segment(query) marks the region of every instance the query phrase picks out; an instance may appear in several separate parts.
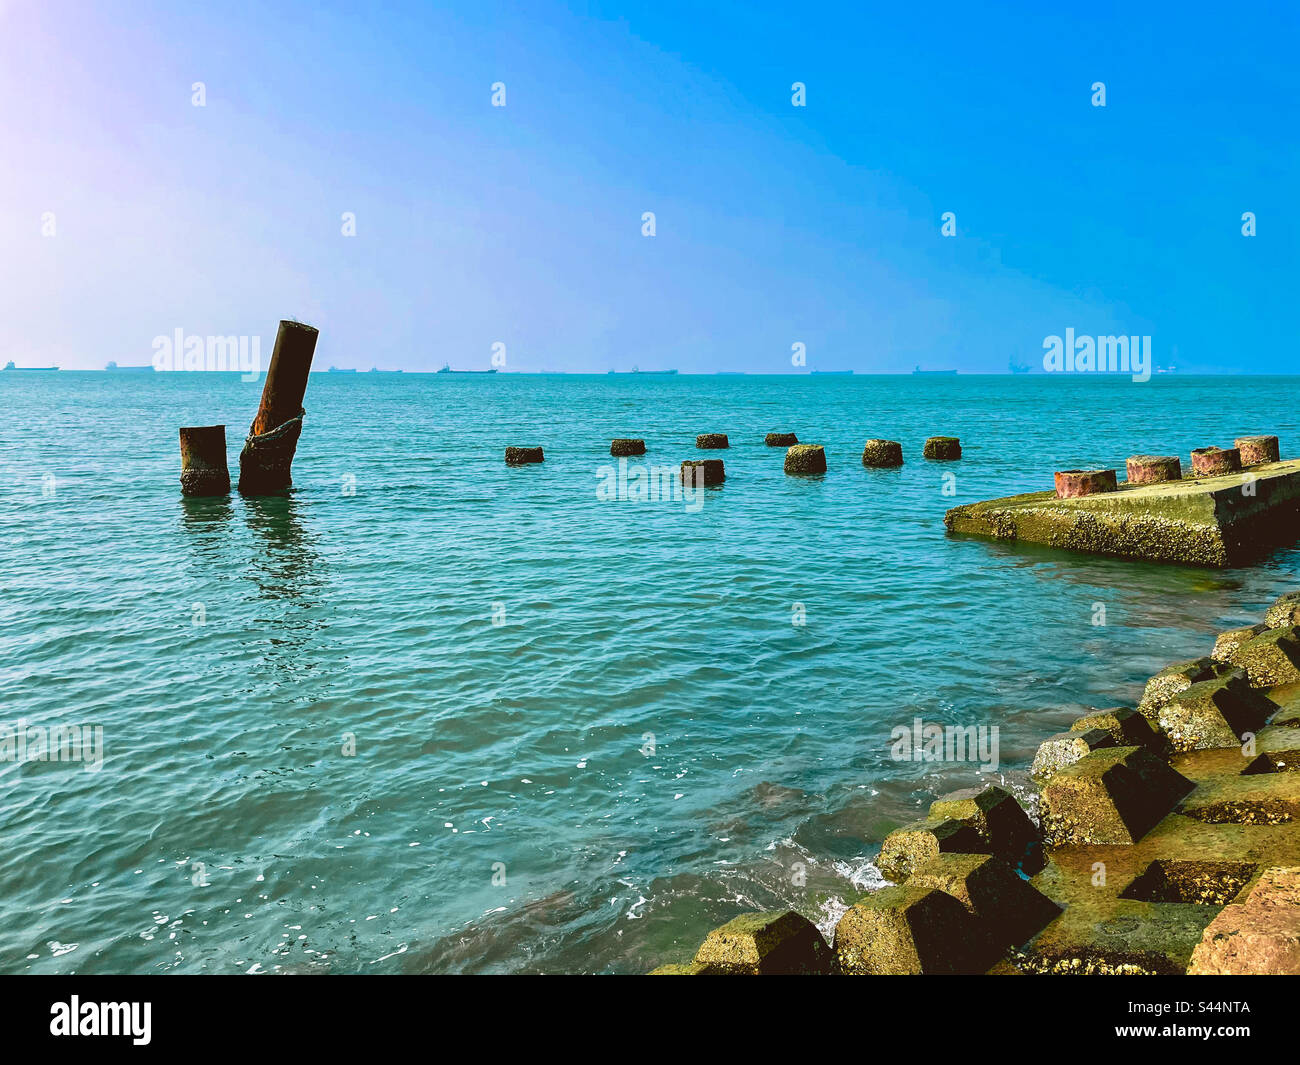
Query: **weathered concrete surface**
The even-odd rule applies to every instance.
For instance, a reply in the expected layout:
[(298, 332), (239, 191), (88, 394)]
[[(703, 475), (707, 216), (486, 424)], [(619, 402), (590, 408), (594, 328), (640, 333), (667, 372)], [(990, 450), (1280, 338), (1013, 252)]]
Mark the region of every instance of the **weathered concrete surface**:
[(1031, 766), (1031, 777), (1044, 782), (1061, 769), (1076, 762), (1094, 750), (1117, 746), (1116, 741), (1111, 734), (1100, 729), (1091, 729), (1084, 731), (1066, 731), (1050, 737), (1040, 745)]
[(507, 464), (516, 465), (540, 463), (544, 461), (543, 449), (539, 447), (530, 447), (508, 446), (505, 453), (505, 460)]
[(1226, 631), (1218, 635), (1211, 656), (1215, 661), (1227, 663), (1231, 662), (1233, 654), (1241, 645), (1266, 631), (1267, 627), (1263, 623)]
[(1130, 844), (1136, 842), (1165, 816), (1194, 785), (1142, 747), (1097, 749), (1053, 775), (1040, 793), (1040, 821), (1045, 843), (1053, 845), (1078, 844)]
[(697, 485), (702, 484), (706, 486), (721, 484), (725, 482), (725, 469), (723, 459), (710, 459), (708, 460), (687, 460), (682, 463), (680, 469), (680, 477), (683, 484)]
[(991, 785), (981, 788), (964, 789), (941, 796), (930, 805), (929, 816), (932, 821), (954, 820), (973, 830), (982, 845), (980, 850), (1002, 858), (1013, 865), (1032, 866), (1031, 872), (1041, 867), (1041, 861), (1035, 853), (1041, 842), (1039, 830), (1014, 797), (1001, 787)]
[(877, 868), (886, 879), (901, 883), (920, 866), (945, 852), (966, 853), (989, 853), (988, 846), (972, 826), (952, 818), (935, 818), (904, 826), (889, 833), (876, 860)]
[(938, 436), (926, 439), (923, 449), (923, 457), (932, 460), (955, 460), (962, 458), (962, 450), (958, 437)]
[[(1300, 459), (1257, 466), (1248, 472), (1143, 485), (1122, 485), (1114, 492), (1060, 500), (1053, 491), (1031, 493), (956, 507), (945, 514), (945, 525), (951, 533), (1161, 562), (1223, 567), (1245, 564), (1278, 545), (1293, 543), (1300, 535)], [(1242, 487), (1253, 479), (1248, 492)]]
[(1138, 708), (1139, 712), (1153, 722), (1157, 720), (1159, 708), (1176, 695), (1197, 683), (1213, 679), (1232, 672), (1235, 667), (1228, 663), (1217, 661), (1209, 657), (1203, 657), (1191, 661), (1176, 663), (1166, 667), (1150, 678), (1146, 684)]
[(903, 454), (900, 442), (881, 439), (870, 439), (865, 442), (862, 458), (862, 463), (865, 467), (876, 468), (891, 468), (903, 465)]
[(1271, 628), (1277, 628), (1300, 624), (1300, 592), (1291, 592), (1280, 596), (1265, 614), (1264, 624)]
[(981, 969), (994, 964), (1009, 947), (1018, 946), (1028, 941), (1061, 913), (1061, 908), (1036, 889), (1001, 858), (985, 855), (941, 854), (918, 869), (907, 881), (908, 886), (936, 888), (956, 898), (977, 919), (987, 952), (983, 958)]
[(823, 974), (830, 970), (832, 953), (819, 931), (810, 921), (791, 910), (761, 913), (745, 913), (709, 933), (693, 959), (700, 974), (743, 975)]
[(766, 446), (773, 447), (789, 447), (799, 443), (796, 433), (791, 432), (774, 432), (766, 434), (764, 442)]
[(1250, 687), (1242, 670), (1194, 684), (1165, 702), (1156, 712), (1157, 723), (1175, 750), (1186, 751), (1210, 748), (1230, 748), (1238, 745), (1245, 735), (1260, 728), (1277, 708), (1270, 700)]
[(1224, 908), (1205, 929), (1201, 940), (1194, 950), (1187, 972), (1192, 975), (1273, 974), (1300, 974), (1300, 867), (1266, 869), (1241, 900)]
[(825, 474), (827, 467), (823, 445), (796, 444), (789, 447), (784, 460), (784, 472), (793, 475)]
[(991, 965), (976, 919), (959, 901), (943, 891), (923, 886), (904, 885), (883, 889), (864, 898), (844, 913), (834, 931), (834, 953), (839, 972), (846, 975), (974, 974)]
[(1070, 726), (1070, 732), (1087, 732), (1098, 729), (1110, 735), (1118, 746), (1142, 746), (1157, 754), (1164, 754), (1169, 742), (1143, 715), (1130, 707), (1115, 707), (1096, 711), (1077, 719)]
[(643, 438), (617, 438), (611, 441), (610, 455), (616, 457), (625, 457), (646, 454), (646, 446)]
[(1231, 663), (1242, 668), (1253, 686), (1263, 687), (1300, 682), (1300, 626), (1269, 629), (1237, 646), (1228, 659)]
[(725, 449), (729, 448), (729, 442), (726, 434), (714, 433), (702, 434), (696, 437), (696, 445), (697, 449)]

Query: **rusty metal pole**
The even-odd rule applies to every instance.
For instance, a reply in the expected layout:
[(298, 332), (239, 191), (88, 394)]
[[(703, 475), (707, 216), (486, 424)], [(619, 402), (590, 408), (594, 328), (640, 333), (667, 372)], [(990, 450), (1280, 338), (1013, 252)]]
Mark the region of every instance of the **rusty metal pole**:
[(180, 479), (183, 495), (190, 497), (217, 496), (229, 493), (230, 479), (227, 463), (225, 425), (185, 427), (179, 428), (179, 441), (181, 457), (181, 472)]
[(267, 372), (260, 404), (240, 456), (239, 492), (252, 495), (273, 493), (291, 485), (291, 465), (302, 426), (303, 400), (319, 331), (311, 326), (291, 321), (281, 321)]

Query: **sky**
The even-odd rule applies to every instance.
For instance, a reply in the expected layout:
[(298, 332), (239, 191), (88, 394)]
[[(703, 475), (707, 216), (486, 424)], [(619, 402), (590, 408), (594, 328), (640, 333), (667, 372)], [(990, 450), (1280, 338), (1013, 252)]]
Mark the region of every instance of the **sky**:
[[(279, 318), (297, 318), (321, 329), (316, 363), (361, 368), (487, 368), (496, 344), (508, 370), (909, 371), (915, 366), (1004, 373), (1011, 361), (1041, 367), (1044, 339), (1055, 333), (1149, 335), (1155, 364), (1204, 373), (1296, 373), (1297, 195), (1300, 190), (1300, 8), (1293, 4), (1119, 3), (1010, 4), (570, 3), (114, 3), (0, 0), (0, 362), (79, 369), (151, 362), (156, 336), (259, 336), (268, 354)], [(1243, 236), (1243, 213), (1254, 213), (1256, 235)]]

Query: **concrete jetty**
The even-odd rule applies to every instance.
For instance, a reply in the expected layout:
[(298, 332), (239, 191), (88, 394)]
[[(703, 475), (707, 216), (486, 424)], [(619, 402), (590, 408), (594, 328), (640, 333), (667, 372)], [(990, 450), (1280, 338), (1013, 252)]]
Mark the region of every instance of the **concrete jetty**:
[(1114, 491), (1062, 499), (1053, 491), (1041, 491), (959, 506), (947, 511), (944, 522), (950, 533), (1008, 541), (1015, 541), (1128, 558), (1222, 568), (1248, 563), (1275, 547), (1294, 542), (1300, 535), (1300, 459), (1256, 465), (1247, 470), (1144, 484), (1122, 483)]
[[(1149, 680), (1140, 712), (1126, 706), (1093, 711), (1044, 743), (1034, 763), (1039, 821), (1031, 820), (1014, 797), (996, 785), (955, 793), (932, 802), (926, 819), (888, 834), (875, 865), (894, 885), (853, 898), (828, 937), (795, 910), (742, 914), (709, 935), (691, 961), (654, 970), (661, 975), (752, 974), (1300, 974), (1300, 664), (1299, 592), (1275, 602), (1260, 631), (1235, 630), (1216, 641), (1216, 647), (1232, 647), (1230, 662), (1209, 657), (1172, 665)], [(1233, 686), (1252, 714), (1229, 721), (1214, 701), (1195, 692), (1206, 685)], [(1281, 672), (1251, 675), (1244, 663), (1284, 661)], [(1192, 734), (1206, 742), (1183, 743)]]

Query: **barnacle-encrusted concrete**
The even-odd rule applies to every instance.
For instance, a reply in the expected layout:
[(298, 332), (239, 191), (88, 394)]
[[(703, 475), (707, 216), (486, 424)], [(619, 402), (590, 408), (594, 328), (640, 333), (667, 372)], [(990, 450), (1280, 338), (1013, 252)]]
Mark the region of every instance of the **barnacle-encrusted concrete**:
[(505, 453), (505, 460), (507, 464), (514, 465), (541, 463), (544, 459), (542, 447), (530, 447), (508, 446)]
[(721, 484), (725, 481), (725, 467), (722, 459), (710, 459), (708, 460), (689, 460), (682, 462), (680, 469), (680, 477), (683, 484), (698, 485), (702, 484), (706, 486)]
[(714, 433), (702, 434), (696, 437), (696, 447), (699, 449), (725, 449), (729, 448), (729, 442), (726, 434)]
[(881, 439), (870, 439), (865, 442), (862, 458), (862, 464), (867, 467), (874, 468), (891, 468), (900, 466), (904, 463), (902, 448), (899, 442)]
[(1293, 543), (1300, 534), (1300, 460), (1290, 460), (1207, 478), (1185, 477), (1179, 480), (1147, 485), (1120, 485), (1117, 491), (1062, 500), (1052, 491), (1036, 492), (955, 507), (945, 514), (945, 526), (953, 533), (1138, 559), (1222, 568), (1246, 563), (1278, 545)]
[(1227, 663), (1231, 662), (1233, 654), (1241, 645), (1266, 631), (1268, 627), (1261, 623), (1220, 633), (1216, 639), (1211, 656), (1215, 661)]
[(646, 447), (644, 439), (638, 438), (617, 438), (611, 441), (610, 455), (617, 457), (623, 457), (641, 455), (646, 454)]
[(815, 926), (799, 914), (789, 910), (763, 913), (745, 913), (710, 933), (693, 958), (701, 974), (740, 975), (819, 974), (828, 972), (831, 964), (831, 950)]
[(818, 474), (825, 473), (827, 468), (823, 445), (796, 444), (788, 448), (784, 462), (784, 473), (798, 475)]
[(1098, 729), (1110, 735), (1118, 746), (1143, 746), (1155, 753), (1163, 753), (1169, 744), (1165, 736), (1143, 716), (1134, 709), (1127, 707), (1116, 707), (1095, 711), (1078, 719), (1070, 725), (1070, 732), (1087, 732)]
[(774, 432), (766, 434), (764, 442), (766, 446), (773, 447), (789, 447), (799, 443), (796, 433), (791, 432)]
[(1031, 766), (1031, 776), (1040, 781), (1045, 781), (1061, 769), (1078, 761), (1093, 750), (1117, 746), (1116, 741), (1110, 733), (1098, 728), (1081, 731), (1071, 730), (1051, 736), (1040, 745)]
[(1228, 660), (1244, 670), (1251, 684), (1257, 687), (1263, 687), (1300, 682), (1300, 627), (1290, 627), (1269, 629), (1238, 646)]
[(961, 445), (958, 437), (939, 436), (926, 439), (923, 449), (923, 457), (932, 460), (956, 460), (962, 457)]

